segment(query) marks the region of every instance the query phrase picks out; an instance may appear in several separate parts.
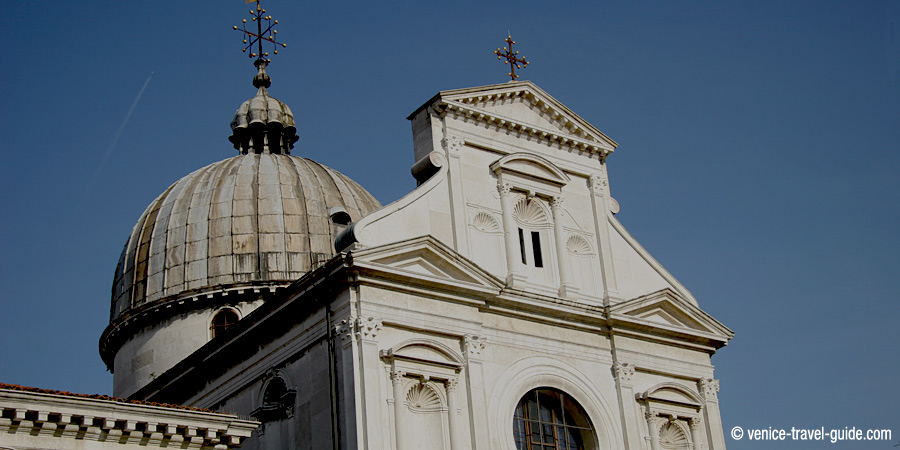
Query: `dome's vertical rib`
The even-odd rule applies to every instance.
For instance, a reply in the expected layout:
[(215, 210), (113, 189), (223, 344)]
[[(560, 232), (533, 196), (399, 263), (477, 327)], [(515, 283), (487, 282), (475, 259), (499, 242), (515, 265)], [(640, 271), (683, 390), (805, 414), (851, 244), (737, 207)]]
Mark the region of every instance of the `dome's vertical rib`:
[(257, 172), (256, 168), (259, 156), (255, 155), (250, 155), (241, 159), (238, 169), (236, 181), (235, 197), (233, 203), (233, 235), (234, 243), (232, 255), (234, 282), (245, 282), (255, 279), (254, 274), (258, 269), (259, 239), (258, 216), (257, 210), (258, 196)]
[[(327, 201), (320, 177), (309, 160), (301, 159), (297, 163), (303, 165), (306, 170), (308, 178), (307, 201), (308, 212), (307, 217), (310, 241), (311, 259), (310, 264), (316, 264), (333, 253), (332, 248), (333, 237), (330, 237), (330, 228), (327, 215)], [(314, 195), (309, 196), (310, 190)]]
[(274, 198), (271, 200), (277, 204), (278, 212), (278, 220), (281, 228), (281, 232), (277, 238), (281, 249), (278, 257), (282, 260), (278, 262), (280, 272), (278, 276), (285, 279), (289, 278), (289, 273), (287, 269), (287, 226), (285, 218), (284, 205), (284, 194), (282, 191), (282, 172), (280, 158), (273, 159), (275, 176), (273, 187)]
[(285, 201), (285, 215), (287, 251), (287, 270), (291, 278), (298, 278), (308, 270), (309, 252), (309, 241), (307, 232), (306, 213), (305, 194), (303, 186), (300, 182), (300, 177), (295, 158), (291, 158), (280, 165), (286, 169), (284, 173), (287, 177), (282, 176), (282, 194)]

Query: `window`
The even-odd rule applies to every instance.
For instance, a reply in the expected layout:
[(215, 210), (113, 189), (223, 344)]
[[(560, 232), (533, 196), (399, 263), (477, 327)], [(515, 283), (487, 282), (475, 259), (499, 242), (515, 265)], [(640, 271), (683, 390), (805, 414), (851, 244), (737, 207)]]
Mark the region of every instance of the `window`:
[(268, 382), (265, 387), (262, 400), (262, 406), (252, 411), (251, 416), (264, 423), (293, 417), (294, 406), (296, 395), (296, 390), (289, 389), (284, 379), (280, 376), (275, 375)]
[(230, 309), (223, 309), (215, 314), (210, 327), (211, 331), (211, 338), (221, 335), (236, 324), (239, 319), (237, 313)]
[(536, 231), (532, 231), (531, 234), (533, 251), (534, 259), (534, 263), (535, 267), (543, 267), (543, 263), (542, 256), (540, 238), (540, 233)]
[[(531, 245), (531, 254), (533, 258), (534, 267), (541, 268), (543, 267), (542, 249), (541, 246), (540, 232), (536, 231), (530, 231)], [(525, 239), (526, 233), (521, 227), (518, 230), (521, 258), (523, 264), (528, 265)]]
[(518, 232), (520, 248), (521, 258), (523, 264), (527, 264), (526, 252), (525, 247), (524, 232), (522, 228), (518, 228)]
[(513, 432), (517, 450), (583, 450), (593, 448), (593, 429), (587, 416), (580, 405), (563, 392), (549, 388), (540, 388), (528, 392), (519, 402), (514, 413)]

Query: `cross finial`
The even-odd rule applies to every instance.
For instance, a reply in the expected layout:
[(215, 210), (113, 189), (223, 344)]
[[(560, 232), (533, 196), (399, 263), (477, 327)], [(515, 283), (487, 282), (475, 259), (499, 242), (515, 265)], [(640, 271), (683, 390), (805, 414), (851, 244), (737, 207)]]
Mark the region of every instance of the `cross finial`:
[[(276, 38), (277, 32), (273, 27), (278, 24), (278, 20), (273, 20), (271, 15), (265, 15), (266, 10), (261, 8), (260, 0), (246, 0), (246, 3), (256, 3), (256, 9), (250, 11), (251, 21), (257, 24), (256, 33), (246, 28), (247, 22), (246, 18), (242, 22), (242, 29), (235, 25), (232, 29), (242, 31), (244, 37), (243, 42), (245, 45), (242, 51), (246, 52), (250, 49), (249, 58), (257, 58), (257, 66), (260, 62), (265, 63), (270, 62), (268, 52), (263, 52), (262, 41), (267, 41), (272, 43), (274, 48), (273, 55), (278, 53), (277, 46), (286, 47), (285, 43), (277, 42)], [(257, 45), (257, 52), (252, 51), (254, 44)], [(265, 20), (267, 25), (264, 29), (261, 22)]]
[(520, 77), (515, 73), (515, 69), (522, 69), (528, 66), (529, 63), (526, 61), (524, 56), (520, 58), (517, 56), (520, 52), (514, 51), (512, 49), (514, 42), (508, 32), (508, 35), (505, 41), (508, 45), (508, 47), (503, 47), (502, 52), (500, 48), (492, 53), (497, 54), (498, 60), (505, 58), (504, 64), (510, 64), (510, 71), (507, 75), (511, 77), (512, 82), (513, 81)]

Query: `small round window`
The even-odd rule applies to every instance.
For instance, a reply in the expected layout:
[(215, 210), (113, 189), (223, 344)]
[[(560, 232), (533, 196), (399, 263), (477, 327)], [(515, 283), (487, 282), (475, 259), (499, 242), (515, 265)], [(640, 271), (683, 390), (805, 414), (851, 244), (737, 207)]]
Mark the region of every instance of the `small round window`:
[(565, 393), (551, 388), (538, 388), (527, 393), (519, 402), (514, 412), (513, 429), (514, 438), (517, 450), (582, 450), (595, 448), (593, 427), (581, 406)]

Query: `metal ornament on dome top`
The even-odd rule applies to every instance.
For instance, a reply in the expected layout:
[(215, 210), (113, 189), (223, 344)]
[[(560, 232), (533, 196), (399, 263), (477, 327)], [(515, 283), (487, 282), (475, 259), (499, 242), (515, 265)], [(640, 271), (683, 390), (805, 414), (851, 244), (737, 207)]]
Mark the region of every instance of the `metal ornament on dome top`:
[[(246, 18), (242, 20), (242, 28), (233, 27), (234, 30), (242, 31), (244, 35), (243, 43), (247, 45), (241, 51), (246, 52), (252, 49), (253, 45), (257, 45), (257, 52), (251, 52), (248, 56), (267, 63), (270, 62), (268, 52), (263, 52), (263, 41), (267, 41), (273, 44), (273, 55), (278, 53), (277, 46), (286, 47), (286, 44), (276, 41), (277, 30), (272, 27), (278, 24), (278, 20), (273, 20), (271, 15), (265, 15), (266, 10), (261, 8), (260, 0), (246, 0), (246, 3), (256, 2), (256, 10), (250, 10), (251, 22), (256, 22), (257, 28), (256, 33), (246, 28), (247, 22)], [(264, 30), (262, 20), (266, 20), (266, 26)]]
[(502, 52), (500, 48), (498, 48), (493, 53), (497, 55), (498, 60), (505, 58), (504, 64), (510, 64), (510, 71), (507, 75), (511, 77), (511, 81), (515, 81), (519, 76), (515, 73), (515, 69), (523, 69), (529, 65), (524, 56), (520, 58), (516, 55), (520, 53), (517, 51), (513, 51), (511, 47), (515, 44), (508, 32), (506, 40), (508, 47), (503, 47)]

